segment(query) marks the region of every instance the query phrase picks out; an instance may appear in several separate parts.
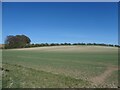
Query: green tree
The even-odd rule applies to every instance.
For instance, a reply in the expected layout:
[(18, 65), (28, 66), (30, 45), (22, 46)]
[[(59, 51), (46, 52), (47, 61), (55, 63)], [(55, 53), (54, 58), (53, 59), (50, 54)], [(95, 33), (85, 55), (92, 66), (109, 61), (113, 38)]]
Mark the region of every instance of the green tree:
[(12, 36), (14, 35), (10, 35), (6, 37), (5, 44), (5, 48), (23, 48), (27, 46), (25, 45), (29, 45), (31, 41), (30, 38), (24, 35), (20, 35)]

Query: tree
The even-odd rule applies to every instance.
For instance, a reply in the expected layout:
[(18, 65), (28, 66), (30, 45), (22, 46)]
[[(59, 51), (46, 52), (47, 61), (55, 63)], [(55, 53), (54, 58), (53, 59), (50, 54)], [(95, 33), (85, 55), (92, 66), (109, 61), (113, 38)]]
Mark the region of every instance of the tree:
[(12, 36), (14, 35), (10, 35), (6, 37), (5, 44), (5, 48), (23, 48), (27, 46), (25, 45), (29, 45), (31, 41), (30, 38), (24, 35), (20, 35)]

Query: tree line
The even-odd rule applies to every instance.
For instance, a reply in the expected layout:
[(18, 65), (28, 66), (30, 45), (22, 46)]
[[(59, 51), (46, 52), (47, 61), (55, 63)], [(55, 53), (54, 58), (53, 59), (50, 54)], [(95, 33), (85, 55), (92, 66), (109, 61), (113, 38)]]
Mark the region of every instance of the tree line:
[(116, 47), (120, 47), (119, 45), (106, 44), (102, 43), (98, 44), (100, 43), (46, 43), (34, 44), (30, 44), (31, 42), (30, 38), (28, 36), (24, 35), (20, 35), (12, 36), (14, 35), (10, 35), (6, 37), (4, 48), (6, 49), (17, 48), (25, 48), (36, 47), (51, 46), (56, 46), (69, 45), (69, 46), (76, 45), (88, 45), (103, 46), (107, 46)]
[(30, 44), (26, 46), (26, 48), (33, 47), (37, 47), (50, 46), (68, 46), (81, 45), (89, 45), (102, 46), (108, 46), (115, 47), (119, 47), (119, 45), (105, 44), (101, 43), (103, 44), (95, 43), (50, 43), (52, 44), (46, 43), (43, 43), (39, 44)]

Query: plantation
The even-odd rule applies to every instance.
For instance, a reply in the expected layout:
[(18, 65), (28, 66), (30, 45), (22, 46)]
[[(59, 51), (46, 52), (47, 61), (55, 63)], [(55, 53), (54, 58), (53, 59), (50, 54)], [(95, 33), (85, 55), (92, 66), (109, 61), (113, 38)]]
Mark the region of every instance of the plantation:
[(107, 87), (109, 88), (114, 87), (118, 87), (118, 49), (117, 47), (97, 46), (82, 46), (77, 45), (79, 46), (57, 46), (43, 47), (31, 48), (13, 49), (3, 50), (3, 71), (2, 69), (3, 75), (3, 87), (12, 88), (40, 88), (38, 87), (47, 88), (53, 88), (57, 87), (72, 88), (77, 87), (75, 88), (90, 87)]

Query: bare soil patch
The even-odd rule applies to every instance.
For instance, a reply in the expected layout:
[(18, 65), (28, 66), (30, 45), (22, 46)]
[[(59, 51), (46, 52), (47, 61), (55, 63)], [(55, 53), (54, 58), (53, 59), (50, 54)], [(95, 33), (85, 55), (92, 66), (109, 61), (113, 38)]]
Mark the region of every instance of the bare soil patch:
[(107, 67), (106, 71), (102, 74), (100, 75), (90, 79), (91, 83), (92, 81), (94, 85), (99, 85), (103, 83), (104, 83), (104, 82), (107, 78), (108, 77), (113, 73), (111, 72), (118, 70), (118, 67)]
[(41, 51), (51, 51), (64, 52), (75, 52), (73, 51), (78, 52), (104, 52), (102, 51), (107, 52), (112, 49), (113, 51), (117, 51), (117, 48), (113, 47), (109, 47), (99, 46), (51, 46), (47, 47), (41, 47), (27, 48), (13, 49), (10, 50), (28, 50), (26, 51), (30, 50), (34, 51), (32, 50)]

